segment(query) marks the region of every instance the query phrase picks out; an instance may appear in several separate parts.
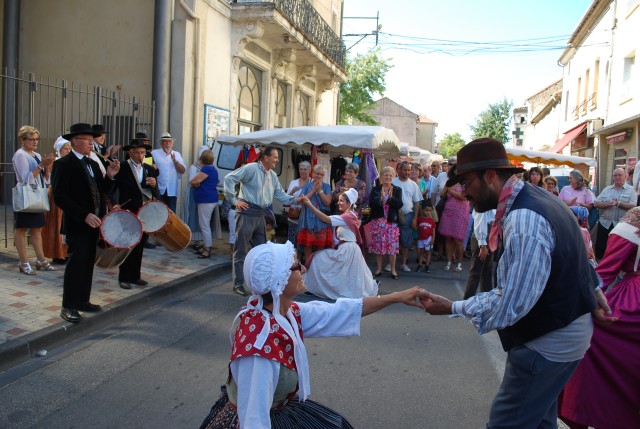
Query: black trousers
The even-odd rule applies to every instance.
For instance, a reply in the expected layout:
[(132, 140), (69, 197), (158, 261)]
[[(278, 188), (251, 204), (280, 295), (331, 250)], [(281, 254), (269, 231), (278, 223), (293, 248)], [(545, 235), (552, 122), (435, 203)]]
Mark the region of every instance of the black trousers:
[(148, 234), (143, 233), (141, 240), (133, 249), (124, 262), (119, 266), (119, 282), (135, 282), (141, 278), (141, 263), (143, 255), (144, 245), (148, 239)]
[(602, 259), (605, 253), (609, 234), (614, 227), (612, 223), (609, 228), (605, 228), (602, 224), (598, 222), (597, 227), (596, 240), (595, 249), (595, 253), (597, 260)]
[(480, 288), (480, 292), (487, 292), (493, 288), (493, 255), (490, 251), (484, 261), (480, 261), (479, 258), (480, 247), (476, 238), (473, 234), (471, 240), (472, 256), (472, 260), (468, 275), (463, 298), (465, 300), (477, 293), (478, 287)]
[(90, 231), (82, 234), (67, 234), (66, 241), (68, 245), (68, 251), (69, 259), (66, 265), (64, 275), (62, 307), (70, 309), (76, 309), (78, 305), (89, 302), (92, 284), (93, 273), (96, 255), (96, 245), (99, 234), (99, 229), (95, 228)]

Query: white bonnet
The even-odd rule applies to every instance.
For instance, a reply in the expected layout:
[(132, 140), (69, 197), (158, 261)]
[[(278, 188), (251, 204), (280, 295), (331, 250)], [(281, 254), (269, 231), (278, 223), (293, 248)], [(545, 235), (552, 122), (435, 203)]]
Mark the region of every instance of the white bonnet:
[(349, 188), (346, 192), (345, 190), (345, 194), (349, 201), (352, 206), (356, 204), (358, 197), (358, 192), (353, 188)]
[(291, 270), (295, 257), (295, 251), (292, 243), (288, 241), (286, 243), (280, 244), (269, 242), (257, 246), (251, 249), (246, 255), (243, 268), (244, 276), (247, 286), (255, 295), (260, 295), (271, 292), (274, 298), (281, 295), (288, 281), (291, 274)]
[(70, 141), (65, 139), (61, 136), (59, 136), (56, 140), (54, 144), (54, 149), (58, 156), (60, 156), (60, 151), (66, 144), (70, 144)]

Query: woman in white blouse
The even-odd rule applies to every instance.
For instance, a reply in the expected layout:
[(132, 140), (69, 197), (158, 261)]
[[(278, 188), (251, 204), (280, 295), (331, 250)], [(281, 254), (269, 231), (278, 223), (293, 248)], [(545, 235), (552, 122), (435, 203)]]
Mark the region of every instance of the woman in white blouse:
[(302, 276), (306, 269), (295, 259), (294, 246), (289, 242), (278, 244), (268, 242), (252, 249), (246, 256), (244, 267), (245, 281), (253, 293), (246, 306), (238, 314), (239, 325), (232, 334), (232, 352), (227, 383), (222, 388), (222, 393), (200, 428), (238, 428), (265, 429), (273, 427), (308, 429), (353, 428), (344, 418), (334, 411), (307, 398), (310, 392), (309, 367), (305, 348), (302, 338), (360, 335), (360, 319), (396, 302), (423, 308), (419, 299), (425, 292), (416, 287), (400, 292), (356, 299), (340, 299), (334, 304), (318, 301), (297, 303), (292, 300), (306, 289)]
[[(40, 134), (36, 128), (25, 125), (18, 130), (18, 139), (21, 145), (14, 155), (12, 161), (18, 185), (22, 185), (26, 183), (45, 187), (49, 185), (50, 167), (54, 160), (54, 154), (48, 154), (43, 157), (35, 151), (38, 145)], [(27, 254), (26, 232), (30, 229), (30, 239), (37, 258), (35, 266), (38, 270), (52, 271), (56, 270), (48, 261), (44, 255), (42, 237), (42, 229), (45, 224), (45, 218), (44, 213), (34, 213), (14, 212), (14, 242), (20, 258), (19, 267), (20, 272), (26, 275), (35, 275), (36, 273), (30, 265)]]

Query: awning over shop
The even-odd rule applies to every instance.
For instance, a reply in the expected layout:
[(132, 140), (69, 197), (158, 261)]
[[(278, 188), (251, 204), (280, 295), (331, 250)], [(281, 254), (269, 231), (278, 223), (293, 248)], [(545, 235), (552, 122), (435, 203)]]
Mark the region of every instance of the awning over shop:
[(578, 168), (581, 166), (592, 167), (596, 167), (596, 160), (592, 158), (581, 157), (556, 154), (549, 152), (545, 152), (528, 150), (511, 148), (506, 148), (507, 154), (510, 160), (517, 162), (530, 162), (540, 164), (566, 165), (574, 168)]
[(574, 140), (584, 131), (586, 127), (586, 123), (583, 123), (565, 133), (563, 137), (558, 140), (552, 148), (547, 151), (553, 153), (557, 153), (564, 149), (566, 146)]

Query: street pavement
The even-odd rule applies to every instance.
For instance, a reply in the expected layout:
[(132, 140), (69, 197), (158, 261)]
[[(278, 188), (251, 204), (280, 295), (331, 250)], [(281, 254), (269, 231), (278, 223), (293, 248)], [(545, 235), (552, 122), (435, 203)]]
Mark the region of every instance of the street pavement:
[[(142, 265), (142, 276), (149, 284), (145, 286), (134, 286), (130, 291), (120, 288), (118, 282), (118, 269), (95, 269), (91, 298), (91, 302), (103, 306), (104, 311), (100, 313), (83, 313), (84, 320), (75, 326), (60, 317), (64, 265), (54, 265), (59, 270), (52, 272), (38, 271), (36, 276), (28, 276), (19, 272), (17, 252), (14, 247), (3, 249), (0, 255), (0, 372), (55, 346), (79, 337), (121, 319), (143, 307), (153, 305), (157, 300), (173, 293), (179, 288), (188, 287), (196, 279), (202, 277), (213, 277), (230, 270), (231, 253), (227, 240), (228, 234), (224, 234), (222, 239), (214, 240), (214, 252), (210, 259), (197, 259), (190, 247), (181, 252), (170, 252), (161, 247), (145, 249)], [(35, 261), (33, 250), (29, 247), (30, 260)]]
[[(229, 328), (236, 313), (246, 299), (232, 293), (229, 271), (213, 281), (201, 278), (193, 289), (95, 333), (56, 349), (45, 357), (32, 359), (0, 375), (0, 390), (5, 399), (0, 402), (0, 428), (46, 427), (51, 428), (89, 427), (98, 428), (168, 428), (197, 427), (207, 414), (227, 376), (227, 365), (230, 351)], [(499, 385), (501, 373), (492, 360), (492, 350), (497, 340), (494, 335), (479, 337), (471, 325), (462, 320), (428, 315), (418, 308), (395, 305), (363, 319), (360, 337), (321, 339), (306, 339), (312, 378), (312, 399), (338, 410), (357, 428), (479, 428), (484, 426), (492, 398)], [(381, 293), (385, 294), (418, 284), (452, 298), (459, 297), (463, 278), (453, 279), (450, 274), (440, 270), (437, 275), (401, 273), (401, 280), (382, 277)], [(300, 300), (312, 300), (313, 296), (301, 295)]]

